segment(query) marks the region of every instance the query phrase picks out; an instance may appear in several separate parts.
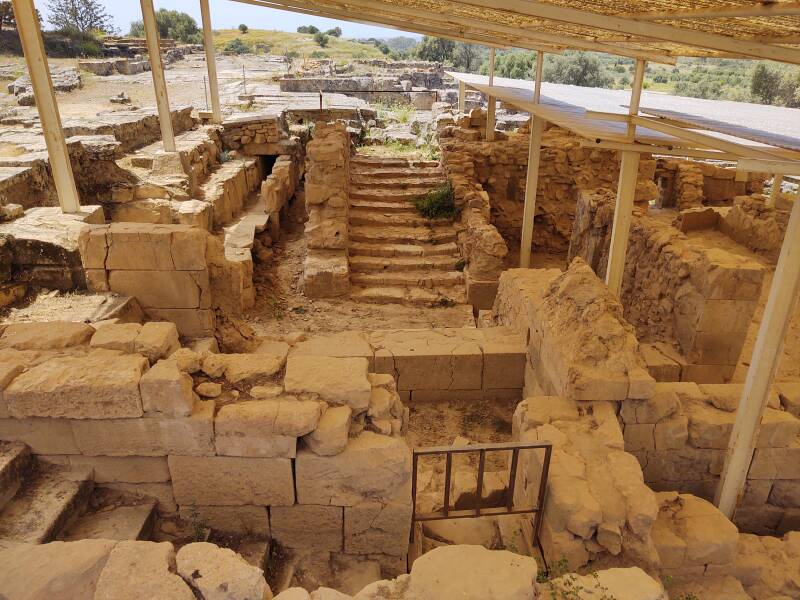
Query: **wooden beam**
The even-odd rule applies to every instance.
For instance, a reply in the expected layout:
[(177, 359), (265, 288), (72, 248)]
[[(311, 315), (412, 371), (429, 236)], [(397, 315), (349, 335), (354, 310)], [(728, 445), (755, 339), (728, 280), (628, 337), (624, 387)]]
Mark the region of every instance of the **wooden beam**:
[(742, 171), (796, 176), (800, 176), (800, 161), (774, 160), (746, 159), (740, 159), (737, 165), (737, 169)]
[(700, 150), (670, 146), (659, 146), (650, 144), (634, 143), (626, 143), (590, 140), (583, 139), (579, 141), (582, 147), (589, 148), (604, 149), (618, 151), (632, 151), (667, 156), (698, 158), (705, 159), (725, 161), (735, 161), (740, 160), (738, 156), (733, 154), (721, 152)]
[(733, 518), (735, 510), (743, 493), (770, 388), (781, 358), (786, 334), (800, 287), (800, 202), (795, 202), (793, 206), (764, 312), (759, 329), (729, 442), (715, 502), (720, 510), (729, 518)]
[(462, 4), (466, 4), (486, 9), (501, 10), (513, 14), (610, 31), (622, 34), (645, 36), (666, 42), (749, 56), (755, 58), (796, 64), (800, 64), (800, 50), (758, 43), (692, 29), (685, 29), (666, 24), (651, 22), (639, 21), (629, 18), (582, 10), (535, 0), (457, 0)]
[(216, 124), (222, 123), (221, 107), (216, 64), (215, 50), (213, 40), (213, 32), (209, 4), (209, 0), (200, 0), (202, 21), (206, 59), (212, 109), (212, 122)]
[[(486, 136), (486, 141), (494, 141), (495, 137), (494, 133), (496, 120), (496, 98), (490, 94), (487, 99), (487, 113)], [(491, 48), (489, 55), (489, 87), (493, 86), (494, 82), (495, 59), (496, 57), (494, 48)]]
[(458, 113), (465, 113), (466, 91), (466, 84), (462, 81), (458, 81)]
[(624, 16), (638, 21), (679, 20), (692, 20), (709, 19), (755, 17), (800, 16), (800, 2), (761, 2), (761, 3), (744, 6), (732, 6), (721, 8), (707, 8), (692, 10), (671, 12), (667, 11), (638, 13), (630, 13)]
[(535, 83), (533, 99), (535, 104), (540, 104), (541, 90), (543, 79), (544, 52), (538, 51), (537, 53), (535, 71)]
[(64, 135), (59, 109), (54, 92), (48, 63), (44, 48), (37, 12), (32, 0), (13, 0), (12, 4), (17, 28), (34, 94), (58, 199), (62, 212), (73, 213), (80, 211), (80, 203), (70, 159)]
[(529, 268), (531, 256), (538, 184), (538, 180), (542, 139), (545, 121), (540, 117), (532, 116), (525, 194), (520, 253), (520, 268)]
[(167, 152), (175, 152), (176, 148), (167, 87), (164, 74), (164, 70), (160, 47), (159, 35), (153, 3), (153, 0), (140, 0), (153, 81), (159, 116), (159, 120), (162, 136), (163, 149)]

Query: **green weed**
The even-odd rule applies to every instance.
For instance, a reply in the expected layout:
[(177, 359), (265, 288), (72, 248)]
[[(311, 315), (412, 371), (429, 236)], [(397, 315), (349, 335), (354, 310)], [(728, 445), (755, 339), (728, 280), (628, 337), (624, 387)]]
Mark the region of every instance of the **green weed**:
[(456, 206), (453, 185), (449, 182), (438, 189), (433, 190), (418, 198), (412, 201), (418, 212), (427, 219), (446, 219), (453, 220), (460, 215), (460, 208)]

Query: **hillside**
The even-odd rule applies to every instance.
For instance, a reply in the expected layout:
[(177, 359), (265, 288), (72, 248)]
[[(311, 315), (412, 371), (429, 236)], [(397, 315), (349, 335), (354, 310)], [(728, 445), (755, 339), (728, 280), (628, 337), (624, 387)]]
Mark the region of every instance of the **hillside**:
[(288, 53), (293, 57), (302, 58), (330, 58), (337, 61), (360, 58), (378, 58), (384, 55), (372, 44), (359, 42), (351, 39), (328, 37), (328, 44), (324, 49), (316, 43), (312, 34), (303, 34), (291, 32), (251, 29), (244, 34), (236, 30), (216, 30), (214, 40), (215, 47), (219, 50), (223, 50), (228, 43), (238, 38), (253, 52), (267, 52), (271, 54), (284, 55)]

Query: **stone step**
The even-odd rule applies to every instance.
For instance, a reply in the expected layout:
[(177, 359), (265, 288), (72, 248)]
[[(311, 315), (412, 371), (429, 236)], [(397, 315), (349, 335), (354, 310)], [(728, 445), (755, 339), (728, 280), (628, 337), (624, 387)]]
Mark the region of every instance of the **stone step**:
[(83, 539), (144, 540), (150, 539), (155, 522), (157, 501), (136, 496), (129, 496), (114, 490), (103, 488), (96, 488), (89, 499), (89, 508), (58, 537), (63, 541), (75, 541)]
[(378, 166), (374, 167), (361, 167), (357, 165), (350, 170), (351, 181), (356, 177), (371, 181), (386, 179), (403, 179), (407, 177), (432, 178), (432, 179), (441, 180), (445, 179), (442, 170), (438, 166), (434, 167), (411, 167), (408, 163), (401, 166), (389, 167)]
[(45, 543), (54, 539), (79, 516), (85, 507), (93, 487), (93, 472), (91, 468), (81, 469), (73, 469), (39, 462), (31, 468), (31, 472), (16, 495), (0, 513), (0, 540), (5, 540), (24, 543)]
[(349, 235), (351, 242), (414, 244), (424, 243), (433, 244), (443, 244), (456, 242), (456, 230), (452, 227), (428, 227), (424, 228), (393, 226), (376, 227), (351, 225)]
[(435, 189), (443, 186), (447, 183), (447, 179), (442, 175), (430, 177), (424, 177), (420, 176), (414, 171), (409, 171), (404, 177), (397, 174), (391, 178), (374, 179), (357, 174), (351, 174), (349, 182), (351, 187), (356, 187), (378, 189), (396, 189), (419, 188)]
[(360, 285), (366, 287), (388, 287), (399, 286), (412, 288), (423, 287), (430, 288), (462, 285), (465, 280), (464, 273), (457, 271), (420, 270), (416, 271), (369, 273), (351, 272), (351, 282), (355, 285)]
[(352, 209), (349, 213), (349, 221), (351, 225), (365, 225), (379, 227), (388, 227), (397, 226), (404, 227), (425, 228), (430, 226), (443, 225), (451, 225), (452, 221), (448, 219), (444, 219), (430, 220), (418, 214), (408, 213), (385, 213), (367, 209)]
[(430, 189), (422, 187), (402, 189), (379, 189), (369, 186), (350, 186), (349, 193), (350, 200), (359, 200), (408, 203), (424, 196)]
[(394, 244), (359, 242), (352, 242), (349, 247), (349, 253), (351, 257), (356, 256), (385, 257), (410, 257), (433, 256), (459, 256), (459, 251), (456, 243), (430, 244)]
[(412, 166), (416, 168), (433, 168), (439, 166), (439, 162), (435, 160), (416, 160), (400, 157), (380, 157), (355, 154), (350, 161), (351, 166), (362, 167), (377, 167), (381, 168), (394, 167), (407, 167)]
[(351, 299), (362, 302), (377, 304), (400, 304), (424, 307), (446, 306), (454, 303), (461, 304), (467, 302), (463, 289), (455, 287), (439, 291), (435, 289), (409, 288), (398, 286), (373, 286), (371, 287), (351, 287)]
[(461, 258), (448, 256), (418, 257), (381, 257), (359, 256), (349, 256), (350, 267), (352, 272), (399, 272), (432, 270), (441, 271), (456, 271)]
[(16, 495), (31, 464), (31, 457), (30, 450), (27, 445), (21, 443), (0, 441), (0, 510)]
[(381, 212), (404, 213), (419, 214), (417, 209), (411, 202), (385, 202), (377, 200), (350, 200), (350, 209), (361, 209)]

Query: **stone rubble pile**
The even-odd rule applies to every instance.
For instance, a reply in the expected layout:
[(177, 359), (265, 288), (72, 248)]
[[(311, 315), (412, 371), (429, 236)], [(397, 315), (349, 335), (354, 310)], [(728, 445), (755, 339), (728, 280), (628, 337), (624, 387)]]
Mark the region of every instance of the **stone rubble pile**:
[(124, 75), (134, 75), (152, 70), (148, 60), (139, 60), (122, 57), (117, 58), (108, 58), (96, 60), (78, 60), (78, 69), (89, 72), (97, 76), (108, 76), (117, 74)]
[[(78, 70), (72, 67), (67, 68), (51, 67), (50, 74), (53, 90), (63, 92), (69, 92), (82, 87), (82, 80)], [(17, 104), (24, 106), (35, 106), (35, 100), (32, 86), (29, 75), (23, 75), (7, 85), (7, 92), (17, 97)]]

